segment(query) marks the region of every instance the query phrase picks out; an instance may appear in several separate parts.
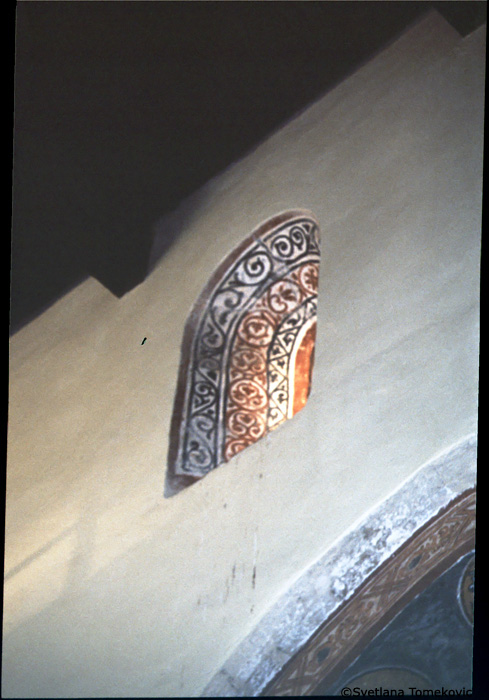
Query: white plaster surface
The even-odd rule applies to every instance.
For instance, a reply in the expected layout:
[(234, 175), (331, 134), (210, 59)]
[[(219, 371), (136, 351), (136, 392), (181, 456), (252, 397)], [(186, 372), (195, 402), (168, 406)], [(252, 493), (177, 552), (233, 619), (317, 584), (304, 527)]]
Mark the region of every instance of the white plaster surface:
[[(263, 617), (294, 583), (351, 530), (434, 457), (477, 431), (478, 324), (485, 28), (464, 39), (434, 13), (185, 203), (162, 226), (178, 226), (182, 233), (145, 282), (119, 301), (92, 278), (79, 286), (12, 338), (8, 446), (3, 668), (3, 697), (160, 697), (199, 696)], [(164, 472), (181, 337), (187, 312), (216, 265), (265, 218), (292, 207), (312, 209), (322, 225), (322, 259), (315, 372), (310, 400), (297, 417), (172, 499), (163, 499)], [(247, 684), (257, 666), (252, 657), (248, 667), (235, 672)], [(270, 662), (276, 666), (290, 651), (290, 646)]]
[(260, 694), (288, 660), (296, 653), (316, 630), (339, 606), (352, 595), (371, 573), (399, 549), (402, 544), (457, 496), (475, 484), (477, 460), (477, 439), (473, 434), (424, 465), (393, 494), (372, 511), (360, 522), (355, 522), (349, 529), (326, 553), (298, 578), (260, 621), (255, 629), (240, 645), (204, 690), (203, 697), (252, 696)]

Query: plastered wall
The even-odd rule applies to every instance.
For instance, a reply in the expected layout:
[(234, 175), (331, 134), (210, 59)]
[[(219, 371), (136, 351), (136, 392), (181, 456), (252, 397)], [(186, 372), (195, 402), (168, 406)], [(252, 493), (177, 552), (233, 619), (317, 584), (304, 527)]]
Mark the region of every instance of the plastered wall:
[[(143, 284), (118, 300), (93, 279), (87, 280), (12, 338), (9, 422), (3, 670), (4, 697), (197, 696), (278, 597), (368, 511), (386, 499), (424, 463), (477, 429), (478, 316), (485, 27), (463, 40), (438, 14), (431, 14), (398, 41), (190, 199), (161, 227), (179, 227), (180, 236)], [(265, 218), (292, 207), (312, 209), (322, 225), (322, 257), (315, 370), (309, 403), (295, 418), (171, 500), (163, 498), (164, 472), (181, 337), (187, 312), (216, 265)]]

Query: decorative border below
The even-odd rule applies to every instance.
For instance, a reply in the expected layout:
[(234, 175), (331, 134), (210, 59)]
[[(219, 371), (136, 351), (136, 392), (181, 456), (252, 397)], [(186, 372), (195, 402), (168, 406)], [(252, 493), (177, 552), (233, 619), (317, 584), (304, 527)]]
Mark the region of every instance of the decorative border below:
[(321, 627), (269, 685), (262, 696), (302, 696), (312, 694), (319, 683), (332, 684), (344, 669), (358, 656), (360, 652), (406, 604), (462, 556), (475, 547), (475, 490), (472, 489), (453, 501), (442, 513), (437, 515), (384, 563)]
[[(477, 439), (475, 434), (470, 434), (423, 465), (390, 496), (357, 523), (320, 558), (299, 577), (261, 619), (255, 628), (238, 646), (202, 692), (202, 697), (236, 697), (260, 695), (277, 680), (281, 671), (323, 626), (331, 621), (344, 603), (354, 596), (378, 569), (424, 528), (428, 528), (432, 520), (463, 494), (474, 489), (477, 457)], [(439, 566), (444, 567), (449, 559), (445, 558)], [(321, 674), (325, 675), (329, 670), (321, 668)], [(432, 571), (436, 572), (435, 561), (430, 559), (433, 563)], [(447, 549), (447, 558), (452, 550)]]

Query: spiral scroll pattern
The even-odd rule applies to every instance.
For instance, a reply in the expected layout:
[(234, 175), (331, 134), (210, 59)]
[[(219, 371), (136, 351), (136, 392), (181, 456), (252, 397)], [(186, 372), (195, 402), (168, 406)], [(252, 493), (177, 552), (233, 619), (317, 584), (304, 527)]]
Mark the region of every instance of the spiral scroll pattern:
[[(258, 439), (269, 430), (275, 428), (288, 417), (291, 378), (289, 374), (290, 358), (296, 338), (303, 324), (309, 321), (316, 313), (317, 263), (305, 263), (279, 281), (272, 284), (242, 319), (236, 333), (230, 356), (225, 429), (224, 459), (228, 459)], [(254, 358), (260, 357), (255, 366), (266, 367), (266, 372), (249, 373), (249, 365), (243, 366), (242, 358), (252, 352)]]
[(239, 253), (230, 255), (228, 264), (221, 266), (219, 276), (198, 301), (199, 312), (188, 318), (192, 325), (192, 338), (187, 349), (188, 357), (181, 397), (176, 403), (179, 413), (173, 473), (200, 477), (263, 436), (283, 419), (289, 393), (288, 360), (300, 325), (315, 309), (319, 263), (319, 241), (317, 224), (309, 215), (293, 213), (290, 217), (278, 217), (276, 225), (262, 227), (263, 234), (250, 236), (248, 245), (242, 246)]

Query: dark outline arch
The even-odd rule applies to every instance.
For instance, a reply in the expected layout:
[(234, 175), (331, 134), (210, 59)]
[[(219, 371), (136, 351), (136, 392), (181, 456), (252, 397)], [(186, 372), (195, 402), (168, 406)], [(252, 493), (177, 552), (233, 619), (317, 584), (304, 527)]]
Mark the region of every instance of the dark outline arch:
[[(309, 308), (301, 322), (310, 321), (312, 310), (315, 315), (320, 253), (318, 222), (309, 211), (293, 210), (274, 217), (260, 226), (221, 263), (197, 299), (186, 321), (182, 342), (179, 372), (171, 425), (165, 496), (170, 496), (194, 482), (230, 458), (236, 452), (227, 450), (226, 439), (232, 430), (227, 420), (230, 397), (237, 387), (231, 384), (230, 376), (239, 376), (239, 369), (231, 366), (238, 345), (243, 336), (242, 325), (247, 324), (247, 339), (251, 358), (254, 344), (261, 349), (267, 370), (265, 374), (266, 411), (268, 412), (268, 350), (279, 326), (301, 308)], [(256, 408), (264, 402), (263, 392), (257, 377), (250, 376), (249, 371), (243, 373), (241, 390), (246, 389), (245, 395), (240, 397), (242, 411), (240, 431), (254, 418), (257, 425), (261, 420)], [(246, 436), (245, 443), (234, 446), (237, 452), (269, 431), (268, 423), (263, 430), (255, 431), (255, 437)]]

